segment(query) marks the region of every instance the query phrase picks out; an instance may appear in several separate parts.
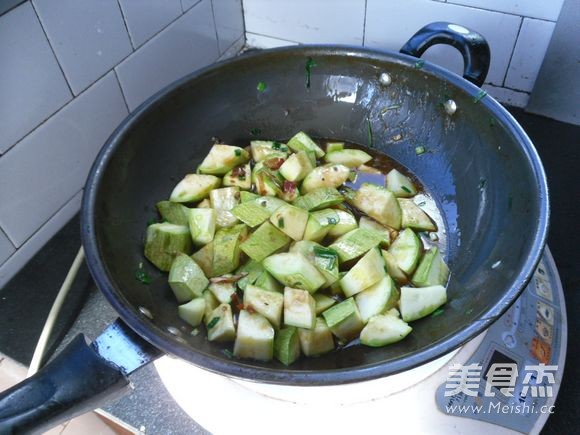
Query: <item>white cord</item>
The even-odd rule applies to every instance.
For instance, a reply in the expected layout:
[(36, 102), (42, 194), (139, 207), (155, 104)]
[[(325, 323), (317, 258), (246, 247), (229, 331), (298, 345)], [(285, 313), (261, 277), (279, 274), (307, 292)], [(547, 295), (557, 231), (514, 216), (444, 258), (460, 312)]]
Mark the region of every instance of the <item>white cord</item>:
[(39, 369), (41, 367), (47, 344), (59, 313), (80, 267), (84, 259), (84, 248), (81, 246), (63, 283), (58, 293), (50, 311), (36, 346), (27, 375), (29, 377), (35, 374)]

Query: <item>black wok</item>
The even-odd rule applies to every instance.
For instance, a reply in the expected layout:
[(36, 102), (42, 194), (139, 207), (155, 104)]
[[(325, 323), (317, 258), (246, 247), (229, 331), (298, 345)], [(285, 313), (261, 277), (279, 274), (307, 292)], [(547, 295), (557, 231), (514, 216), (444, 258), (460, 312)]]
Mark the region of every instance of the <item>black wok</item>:
[[(423, 364), (456, 348), (487, 328), (508, 308), (528, 282), (544, 246), (548, 222), (548, 193), (544, 171), (532, 143), (508, 112), (471, 82), (482, 85), (489, 63), (489, 50), (481, 35), (447, 23), (434, 23), (419, 31), (401, 51), (408, 54), (373, 51), (357, 47), (301, 46), (250, 53), (204, 69), (177, 81), (149, 99), (120, 125), (99, 154), (88, 178), (82, 208), (82, 232), (87, 261), (95, 281), (122, 318), (90, 346), (80, 337), (41, 373), (0, 396), (0, 433), (45, 428), (99, 404), (108, 395), (121, 392), (128, 383), (126, 375), (163, 352), (173, 354), (194, 364), (222, 374), (262, 382), (301, 385), (341, 384), (390, 375)], [(413, 324), (413, 334), (397, 344), (378, 349), (355, 346), (317, 358), (303, 358), (289, 368), (275, 362), (263, 363), (230, 359), (218, 345), (207, 342), (203, 333), (192, 337), (190, 328), (177, 316), (177, 305), (164, 276), (146, 262), (144, 267), (154, 280), (148, 287), (134, 279), (137, 266), (143, 259), (142, 237), (157, 200), (166, 197), (180, 177), (195, 170), (216, 136), (226, 143), (245, 146), (253, 138), (286, 139), (301, 129), (317, 137), (327, 137), (373, 146), (409, 168), (427, 186), (444, 214), (447, 235), (446, 254), (452, 273), (444, 315), (423, 319)], [(433, 43), (450, 43), (462, 52), (465, 62), (465, 79), (417, 58)], [(451, 115), (441, 104), (450, 98), (456, 103), (457, 111)], [(427, 154), (416, 155), (415, 146), (425, 146)], [(263, 93), (255, 89), (260, 81), (268, 85)]]

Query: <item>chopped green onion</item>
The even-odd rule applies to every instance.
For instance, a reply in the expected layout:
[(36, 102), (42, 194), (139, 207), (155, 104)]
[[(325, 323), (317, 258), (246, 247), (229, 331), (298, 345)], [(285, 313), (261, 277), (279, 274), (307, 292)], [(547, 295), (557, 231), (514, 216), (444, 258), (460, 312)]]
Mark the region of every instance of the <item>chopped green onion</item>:
[(210, 321), (207, 325), (207, 329), (211, 329), (219, 322), (220, 318), (219, 317), (215, 317), (210, 320)]
[(417, 146), (415, 149), (416, 156), (417, 155), (421, 155), (425, 153), (426, 151), (425, 147), (423, 146)]
[(481, 90), (476, 96), (473, 100), (474, 103), (478, 103), (480, 101), (486, 96), (487, 96), (487, 92), (483, 90)]
[(403, 190), (408, 193), (412, 193), (411, 190), (407, 187), (403, 185), (401, 186), (400, 186), (402, 190)]
[(480, 178), (480, 182), (478, 187), (479, 187), (480, 190), (485, 188), (487, 184), (487, 180), (484, 178)]
[(240, 181), (244, 181), (246, 180), (246, 176), (244, 175), (239, 175), (238, 178)]
[(234, 356), (232, 352), (228, 349), (223, 349), (223, 351), (224, 355), (230, 359), (232, 359)]
[(282, 146), (282, 144), (276, 141), (274, 141), (272, 145), (272, 149), (276, 150), (280, 150)]
[(260, 92), (264, 92), (266, 90), (267, 86), (265, 82), (261, 81), (260, 81), (257, 86), (257, 90)]
[(323, 247), (315, 246), (313, 250), (315, 256), (326, 260), (326, 264), (324, 265), (324, 269), (331, 270), (334, 268), (335, 264), (338, 260), (338, 254), (332, 249)]
[(251, 134), (255, 136), (260, 135), (262, 132), (263, 131), (259, 128), (252, 128), (250, 131)]
[(151, 277), (147, 274), (143, 268), (143, 263), (140, 263), (138, 269), (135, 273), (135, 278), (142, 283), (148, 286), (151, 282)]
[(278, 227), (280, 228), (284, 228), (284, 218), (280, 217), (278, 220)]
[(431, 315), (431, 317), (436, 317), (442, 314), (443, 314), (444, 310), (443, 308), (438, 308), (438, 309), (434, 311)]
[(425, 201), (421, 201), (421, 202), (417, 204), (417, 205), (421, 207), (421, 206), (425, 206), (426, 204), (426, 202)]
[(415, 63), (414, 68), (418, 69), (422, 69), (425, 63), (425, 62), (422, 58)]
[(306, 88), (310, 89), (311, 83), (311, 75), (312, 67), (313, 67), (317, 66), (316, 62), (311, 58), (308, 58), (305, 65), (306, 77)]
[(235, 155), (239, 157), (242, 154), (241, 149), (235, 149)]
[(373, 146), (373, 134), (371, 122), (369, 118), (367, 116), (367, 121), (368, 139), (368, 145), (371, 149)]

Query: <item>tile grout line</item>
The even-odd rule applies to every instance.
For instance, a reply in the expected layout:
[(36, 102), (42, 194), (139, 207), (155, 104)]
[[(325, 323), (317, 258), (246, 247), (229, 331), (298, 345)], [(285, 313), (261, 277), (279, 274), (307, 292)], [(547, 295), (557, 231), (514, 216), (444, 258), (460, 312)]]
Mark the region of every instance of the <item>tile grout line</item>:
[(119, 79), (117, 72), (115, 68), (112, 69), (114, 70), (112, 70), (114, 74), (118, 85), (128, 114), (129, 114), (132, 112), (129, 108), (125, 94), (125, 93)]
[(126, 29), (127, 35), (131, 44), (132, 52), (135, 52), (136, 48), (131, 34), (129, 30), (127, 21), (124, 13), (119, 0), (116, 0), (116, 2), (122, 17), (125, 29)]
[(241, 9), (242, 13), (243, 27), (243, 32), (242, 36), (244, 37), (244, 42), (243, 47), (245, 47), (247, 43), (247, 37), (245, 13), (244, 0), (240, 0)]
[[(220, 50), (219, 37), (217, 29), (217, 25), (215, 17), (214, 7), (213, 4), (213, 0), (208, 0), (210, 3), (212, 14), (213, 21), (214, 25), (214, 30), (216, 38), (216, 42), (218, 54), (218, 56), (216, 60), (223, 54)], [(224, 52), (225, 54), (225, 49)]]
[[(532, 16), (525, 15), (517, 13), (507, 12), (486, 8), (480, 6), (464, 5), (466, 4), (455, 3), (450, 0), (445, 2), (447, 4), (465, 8), (478, 10), (495, 13), (508, 15), (513, 16), (538, 20), (556, 23), (557, 19), (553, 20), (545, 18), (540, 18)], [(437, 0), (433, 0), (435, 1), (441, 3)]]
[(368, 0), (365, 0), (364, 10), (363, 25), (363, 33), (362, 44), (363, 48), (365, 46), (366, 32), (367, 14)]
[[(0, 226), (0, 235), (4, 235), (4, 236), (6, 239), (15, 250), (19, 249), (18, 248), (10, 238), (5, 230)], [(6, 261), (7, 261), (13, 253), (5, 260)], [(4, 263), (0, 263), (1, 264), (3, 264)]]
[(510, 56), (502, 82), (502, 87), (506, 85), (505, 84), (510, 68), (520, 35), (522, 27), (523, 27), (524, 17), (520, 17), (520, 22), (514, 43)]
[(250, 34), (254, 35), (261, 36), (277, 40), (286, 42), (290, 42), (296, 44), (302, 44), (302, 43), (298, 41), (290, 40), (273, 36), (255, 32), (246, 32), (246, 34)]

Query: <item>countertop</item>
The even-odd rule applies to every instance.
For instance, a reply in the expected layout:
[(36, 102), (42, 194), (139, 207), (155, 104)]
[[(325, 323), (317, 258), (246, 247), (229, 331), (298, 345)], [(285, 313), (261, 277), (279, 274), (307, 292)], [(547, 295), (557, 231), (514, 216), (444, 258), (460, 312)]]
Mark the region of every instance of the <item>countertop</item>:
[[(580, 330), (580, 316), (575, 315), (580, 305), (580, 266), (580, 232), (575, 229), (580, 219), (580, 207), (574, 192), (578, 191), (576, 174), (580, 165), (580, 128), (526, 113), (517, 109), (509, 109), (535, 143), (546, 169), (551, 195), (552, 213), (548, 243), (559, 270), (566, 297), (569, 331)], [(79, 219), (76, 215), (0, 292), (0, 351), (22, 363), (28, 365), (50, 307), (80, 245)], [(104, 409), (132, 426), (147, 433), (195, 434), (208, 433), (183, 412), (170, 397), (161, 382), (153, 366), (149, 365), (130, 376), (135, 388), (131, 393)], [(94, 285), (87, 269), (83, 264), (68, 297), (49, 346), (50, 354), (81, 332), (92, 339), (116, 317), (114, 311)], [(580, 427), (580, 416), (575, 405), (580, 401), (580, 348), (578, 340), (570, 339), (568, 349), (564, 379), (556, 403), (555, 414), (550, 417), (542, 433), (547, 434), (576, 433)]]

